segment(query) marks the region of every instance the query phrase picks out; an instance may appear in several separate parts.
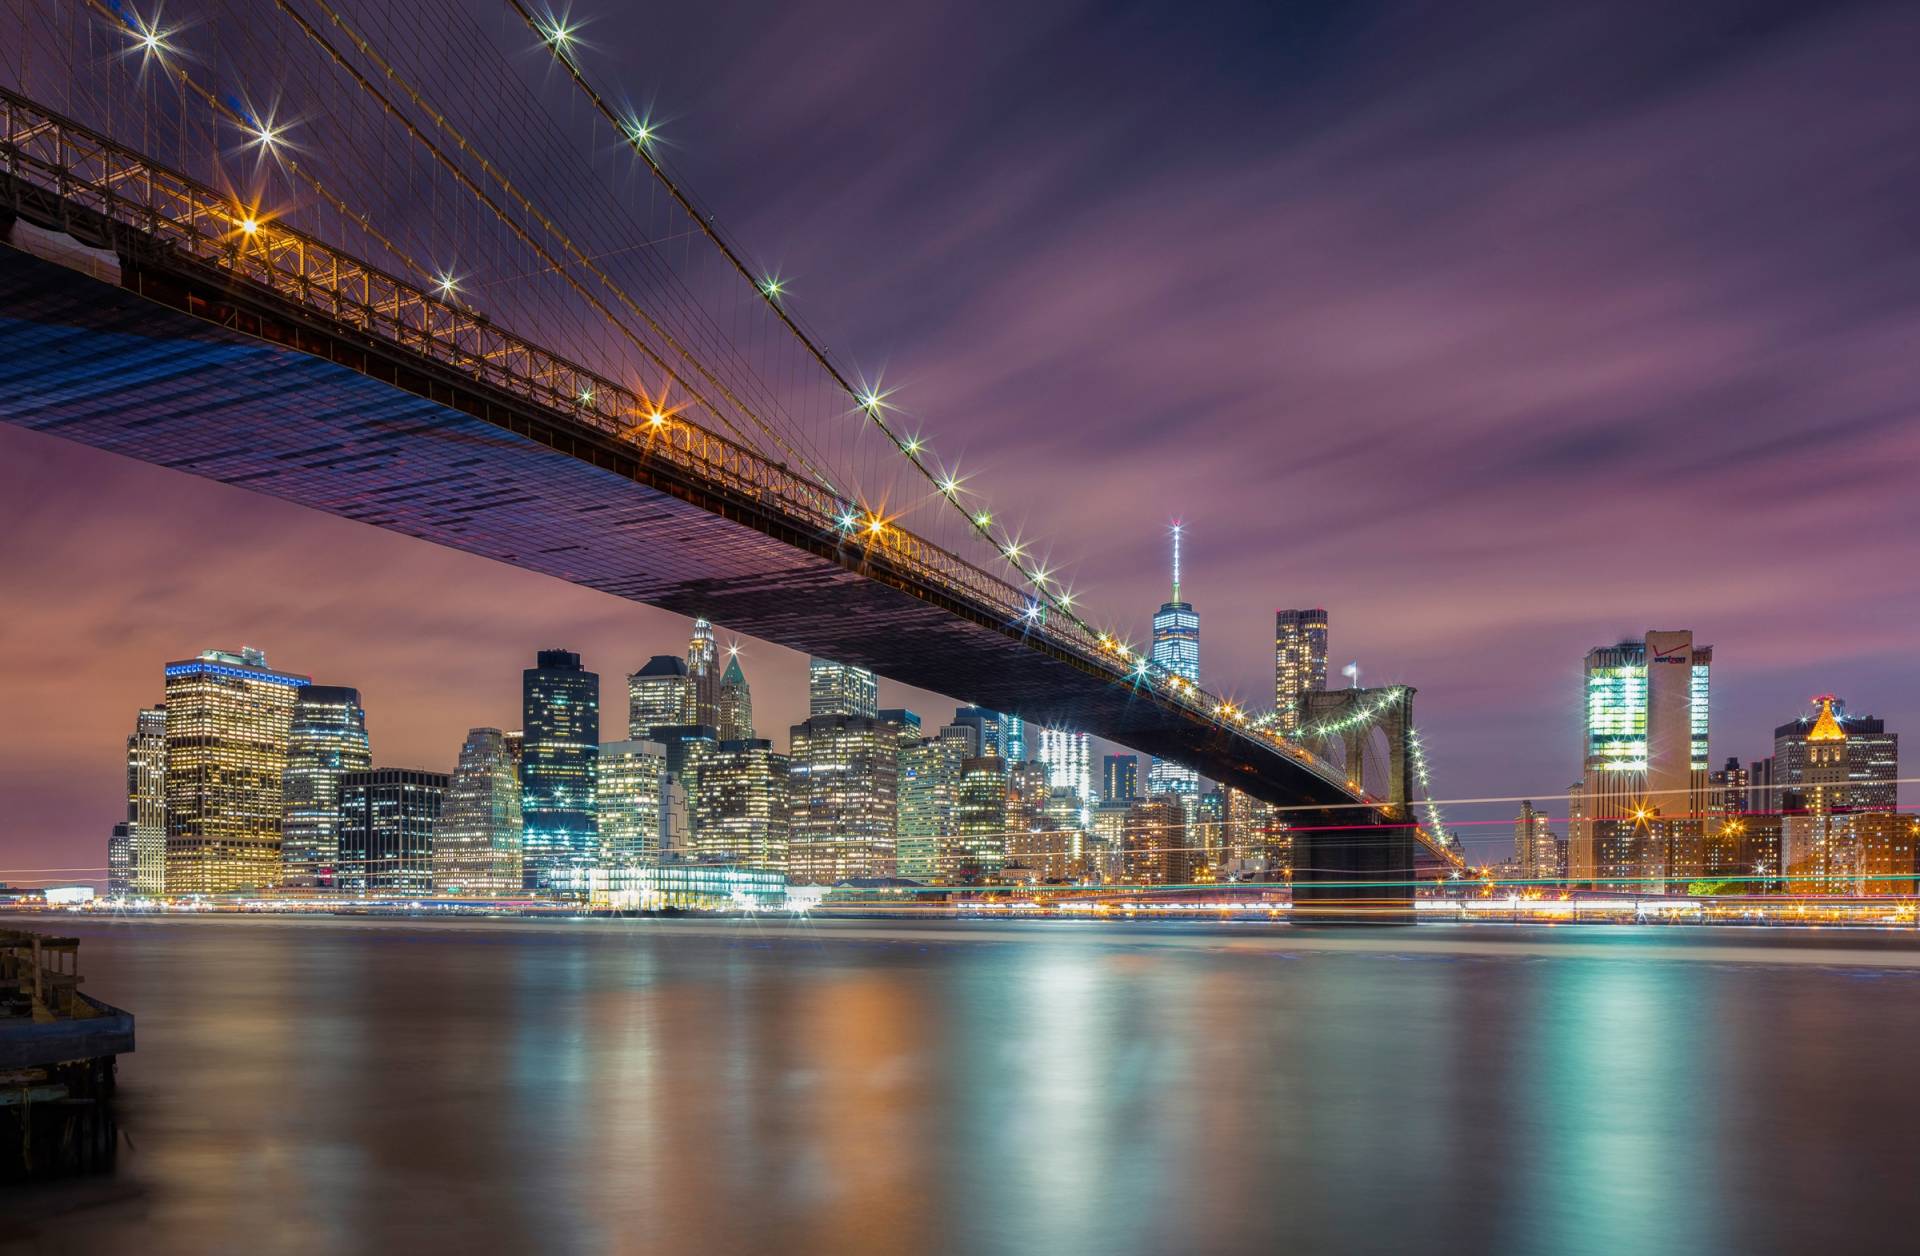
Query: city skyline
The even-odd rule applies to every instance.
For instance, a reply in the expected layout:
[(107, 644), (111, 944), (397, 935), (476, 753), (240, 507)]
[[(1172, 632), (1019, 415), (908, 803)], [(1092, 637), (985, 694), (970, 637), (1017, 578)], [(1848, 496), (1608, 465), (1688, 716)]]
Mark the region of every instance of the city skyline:
[[(1713, 654), (1711, 647), (1694, 644), (1691, 632), (1681, 631), (1648, 631), (1643, 642), (1631, 639), (1614, 646), (1596, 647), (1588, 652), (1586, 660), (1587, 686), (1589, 699), (1585, 720), (1593, 746), (1584, 780), (1574, 782), (1575, 796), (1558, 808), (1548, 793), (1545, 806), (1537, 809), (1523, 802), (1519, 824), (1522, 829), (1529, 823), (1527, 816), (1535, 816), (1543, 834), (1556, 837), (1560, 843), (1561, 866), (1570, 883), (1602, 885), (1622, 877), (1649, 877), (1657, 881), (1663, 872), (1680, 878), (1678, 884), (1709, 874), (1716, 865), (1722, 873), (1749, 871), (1746, 867), (1734, 868), (1728, 865), (1725, 849), (1715, 847), (1718, 822), (1708, 818), (1734, 812), (1767, 814), (1769, 806), (1781, 806), (1791, 813), (1809, 805), (1799, 793), (1784, 794), (1771, 803), (1760, 797), (1748, 798), (1747, 772), (1765, 766), (1770, 774), (1759, 779), (1787, 790), (1801, 779), (1801, 770), (1789, 755), (1804, 755), (1794, 746), (1804, 746), (1811, 727), (1817, 741), (1820, 724), (1830, 724), (1838, 717), (1853, 731), (1852, 753), (1847, 760), (1858, 798), (1852, 792), (1838, 795), (1843, 811), (1858, 807), (1883, 808), (1890, 813), (1896, 810), (1898, 770), (1896, 744), (1898, 731), (1886, 728), (1886, 722), (1870, 712), (1849, 712), (1843, 701), (1831, 695), (1819, 695), (1811, 700), (1812, 713), (1798, 712), (1791, 719), (1773, 729), (1772, 756), (1762, 762), (1758, 757), (1746, 759), (1744, 766), (1736, 762), (1740, 756), (1714, 756), (1699, 734), (1700, 721), (1708, 709), (1709, 686), (1706, 677)], [(370, 761), (367, 731), (369, 720), (358, 691), (354, 688), (318, 683), (305, 676), (287, 674), (270, 667), (264, 652), (254, 646), (243, 646), (235, 652), (216, 647), (202, 651), (192, 659), (168, 663), (162, 670), (170, 688), (187, 679), (210, 672), (218, 676), (230, 675), (236, 678), (235, 686), (239, 688), (255, 674), (270, 682), (266, 692), (272, 693), (286, 688), (289, 682), (301, 682), (287, 705), (288, 728), (281, 752), (287, 767), (286, 819), (280, 862), (285, 885), (294, 887), (315, 885), (312, 868), (316, 859), (326, 862), (323, 856), (313, 853), (310, 840), (305, 852), (293, 838), (295, 818), (300, 814), (293, 783), (305, 775), (301, 770), (302, 727), (312, 724), (321, 735), (321, 745), (331, 745), (343, 708), (358, 741), (360, 759), (332, 760), (335, 777), (342, 785), (322, 787), (337, 792), (348, 779), (339, 773), (357, 770), (362, 778), (385, 772), (416, 776), (422, 771), (439, 781), (438, 789), (445, 793), (449, 781), (459, 782), (475, 737), (487, 735), (499, 736), (499, 730), (478, 726), (469, 729), (465, 743), (459, 749), (456, 763), (448, 763), (446, 771), (440, 771), (441, 763), (431, 758), (424, 760), (425, 768), (397, 767), (384, 758)], [(808, 695), (805, 710), (816, 719), (826, 716), (839, 719), (843, 725), (848, 717), (861, 721), (876, 748), (883, 743), (898, 745), (903, 752), (918, 747), (931, 749), (955, 731), (967, 731), (970, 739), (978, 734), (968, 730), (967, 720), (985, 720), (992, 724), (1003, 721), (997, 714), (973, 707), (957, 706), (953, 713), (954, 725), (942, 727), (937, 712), (922, 713), (899, 707), (878, 707), (877, 680), (861, 669), (833, 663), (815, 657), (807, 660)], [(1023, 762), (1038, 773), (1033, 779), (1041, 794), (1037, 802), (1030, 799), (1024, 808), (1015, 805), (1021, 792), (1017, 776), (1009, 785), (1004, 832), (1009, 843), (1015, 842), (1024, 822), (1019, 816), (1034, 816), (1035, 831), (1077, 829), (1092, 837), (1102, 832), (1101, 825), (1093, 822), (1093, 810), (1112, 801), (1103, 792), (1104, 778), (1093, 775), (1091, 760), (1085, 748), (1072, 752), (1065, 752), (1060, 748), (1071, 743), (1085, 746), (1087, 739), (1047, 728), (1037, 743), (1027, 751), (1033, 756)], [(649, 788), (652, 801), (644, 805), (643, 810), (659, 809), (657, 823), (650, 831), (644, 850), (636, 846), (630, 856), (619, 853), (625, 839), (611, 835), (607, 828), (610, 805), (617, 808), (625, 804), (614, 802), (612, 796), (603, 791), (599, 801), (600, 831), (597, 837), (589, 836), (573, 866), (581, 870), (591, 867), (635, 867), (652, 864), (670, 848), (675, 858), (726, 859), (726, 848), (735, 844), (731, 839), (701, 838), (697, 819), (692, 832), (681, 828), (688, 822), (684, 818), (672, 822), (670, 833), (668, 799), (661, 793), (662, 785), (657, 779)], [(1674, 784), (1667, 776), (1684, 783), (1679, 787), (1687, 796), (1686, 819), (1694, 822), (1668, 826), (1659, 830), (1667, 844), (1666, 857), (1672, 864), (1647, 863), (1644, 855), (1637, 857), (1641, 862), (1632, 863), (1624, 852), (1610, 858), (1606, 854), (1605, 824), (1595, 823), (1612, 815), (1626, 815), (1635, 808), (1655, 806), (1656, 824), (1659, 810), (1651, 794), (1676, 792), (1671, 788), (1659, 788), (1660, 780), (1670, 787)], [(1507, 834), (1500, 832), (1503, 822), (1497, 819), (1473, 821), (1465, 830), (1454, 829), (1454, 835), (1465, 843), (1469, 863), (1493, 866), (1503, 869), (1499, 874), (1529, 877), (1540, 874), (1532, 859), (1521, 854), (1518, 844), (1509, 846)], [(532, 714), (536, 675), (550, 686), (554, 668), (564, 675), (569, 672), (579, 675), (591, 688), (594, 696), (589, 705), (598, 707), (600, 677), (577, 653), (556, 649), (543, 649), (537, 652), (536, 667), (523, 670), (523, 718)], [(124, 875), (132, 882), (135, 831), (127, 822), (112, 825), (111, 841), (104, 849), (103, 863), (93, 866), (74, 864), (43, 870), (73, 873), (64, 879), (72, 881), (105, 880), (107, 871), (115, 867), (125, 867)], [(122, 784), (125, 791), (123, 813), (131, 822), (140, 814), (140, 795), (146, 788), (140, 762), (154, 753), (142, 745), (137, 734), (125, 740)], [(785, 774), (792, 742), (780, 747), (774, 737), (752, 741), (720, 739), (717, 744), (729, 766), (715, 770), (732, 773), (743, 769), (753, 771), (750, 761), (738, 758), (739, 753), (771, 755)], [(599, 773), (607, 772), (608, 753), (620, 754), (629, 750), (647, 756), (664, 770), (666, 748), (652, 741), (589, 741), (582, 748), (592, 761), (597, 755)], [(1069, 812), (1048, 808), (1044, 795), (1049, 775), (1059, 777), (1062, 771), (1084, 775), (1088, 789), (1077, 794), (1081, 806)], [(891, 816), (897, 816), (898, 836), (908, 837), (908, 813), (912, 806), (907, 800), (905, 783), (909, 776), (909, 758), (903, 754), (897, 765), (901, 785), (897, 788), (889, 779), (883, 801), (876, 799), (875, 805)], [(1605, 763), (1610, 759), (1621, 760), (1618, 766), (1637, 769), (1638, 773), (1631, 781), (1619, 776), (1621, 797), (1607, 804), (1590, 792), (1595, 786), (1594, 763)], [(1691, 661), (1695, 666), (1681, 669), (1684, 674), (1675, 698), (1662, 699), (1648, 680), (1623, 679), (1630, 674), (1660, 680), (1659, 668), (1648, 668), (1646, 660), (1673, 661), (1677, 658), (1681, 662)], [(429, 821), (425, 838), (427, 844), (418, 851), (411, 874), (429, 881), (445, 875), (443, 851), (434, 842), (433, 824)], [(855, 860), (850, 871), (843, 870), (839, 875), (877, 875), (893, 861), (890, 843), (884, 856), (876, 846), (866, 862)], [(339, 878), (322, 877), (318, 884), (323, 888), (336, 884), (344, 889), (365, 884), (364, 875), (357, 878), (350, 875), (351, 862), (343, 844), (338, 859)], [(751, 684), (740, 665), (743, 653), (737, 641), (725, 648), (728, 661), (729, 684), (744, 692)], [(1663, 717), (1670, 723), (1678, 719), (1677, 731), (1664, 734), (1665, 740), (1677, 744), (1678, 750), (1661, 750), (1662, 736), (1656, 729), (1656, 713), (1664, 706), (1674, 706), (1676, 713)], [(609, 678), (617, 682), (623, 697), (635, 680), (675, 657), (670, 655), (654, 655), (634, 676)], [(140, 728), (145, 729), (151, 716), (157, 729), (163, 721), (167, 705), (163, 702), (152, 708), (138, 706), (135, 712)], [(1740, 800), (1736, 803), (1724, 802), (1721, 792), (1729, 773), (1738, 767), (1741, 781)], [(527, 865), (526, 889), (546, 892), (548, 878), (537, 873), (538, 858), (531, 858)], [(1642, 712), (1646, 729), (1636, 751), (1631, 723), (1622, 724), (1633, 712)], [(1781, 821), (1774, 820), (1771, 839), (1776, 861), (1787, 848), (1780, 834)], [(685, 732), (701, 732), (705, 738), (706, 754), (710, 757), (716, 744), (711, 728), (700, 730), (688, 727)], [(692, 796), (691, 785), (683, 781), (680, 787), (684, 795), (679, 802), (682, 817)], [(1190, 810), (1186, 824), (1200, 824), (1203, 828), (1192, 830), (1197, 834), (1205, 833), (1206, 819)], [(710, 630), (695, 629), (693, 650), (700, 650), (703, 637), (711, 642)], [(1135, 755), (1124, 753), (1105, 756), (1109, 760), (1139, 764)], [(1678, 768), (1658, 768), (1662, 754), (1669, 758), (1678, 755)], [(805, 843), (795, 843), (796, 863), (805, 868)], [(1648, 756), (1646, 767), (1624, 761), (1635, 753)], [(685, 703), (694, 701), (692, 688), (688, 686), (681, 695), (682, 711)], [(1629, 823), (1621, 831), (1620, 841), (1631, 841), (1633, 825)], [(731, 812), (739, 803), (721, 802), (719, 815)], [(567, 884), (584, 894), (586, 882), (577, 878)], [(1021, 764), (997, 759), (1003, 773)], [(516, 729), (506, 734), (517, 746), (523, 731)], [(807, 716), (802, 716), (803, 723), (792, 727), (789, 732), (796, 737), (802, 732)], [(1714, 764), (1725, 761), (1728, 771), (1710, 770)], [(1069, 760), (1056, 759), (1062, 753), (1073, 753), (1080, 757)], [(1139, 802), (1147, 802), (1152, 796), (1143, 791), (1136, 797)], [(1815, 810), (1824, 812), (1830, 801), (1813, 804)], [(1243, 818), (1238, 823), (1252, 833), (1251, 823)], [(766, 802), (758, 802), (758, 814), (764, 817)], [(412, 883), (399, 878), (388, 885), (406, 885)], [(588, 691), (577, 688), (574, 692), (576, 701)], [(924, 861), (916, 854), (913, 865), (918, 869)], [(1060, 797), (1059, 780), (1054, 780), (1056, 800)], [(1234, 805), (1230, 795), (1227, 804), (1229, 817)], [(56, 877), (27, 878), (46, 881), (63, 879)], [(1507, 849), (1515, 852), (1511, 860), (1504, 857)], [(781, 780), (780, 793), (786, 794), (786, 782)], [(786, 843), (784, 834), (777, 839), (783, 849)], [(745, 732), (758, 736), (758, 729), (748, 728)], [(742, 862), (754, 867), (758, 861), (750, 859)], [(901, 861), (908, 859), (904, 846), (901, 851)], [(927, 845), (928, 859), (936, 846)], [(1806, 797), (1825, 798), (1816, 791)], [(522, 858), (517, 848), (513, 854), (516, 861)], [(1882, 783), (1863, 786), (1858, 783), (1869, 781)], [(518, 814), (515, 810), (515, 834), (518, 830)], [(1562, 831), (1557, 834), (1550, 832), (1555, 825)], [(1791, 839), (1792, 821), (1786, 824)], [(1768, 865), (1769, 872), (1782, 865)], [(846, 835), (840, 834), (835, 840), (844, 841)], [(590, 710), (589, 719), (596, 718), (596, 713)], [(1907, 838), (1907, 850), (1911, 851), (1911, 840)], [(966, 751), (962, 749), (955, 752), (963, 757)], [(1033, 858), (1045, 857), (1030, 851)], [(1071, 769), (1064, 766), (1068, 761), (1074, 765)], [(435, 801), (436, 815), (439, 804), (437, 795)], [(1211, 782), (1205, 782), (1209, 789), (1215, 788)], [(680, 678), (687, 679), (683, 668)], [(990, 741), (999, 734), (989, 734)], [(505, 886), (495, 886), (496, 893)], [(82, 875), (94, 871), (99, 875)], [(1781, 766), (1773, 766), (1776, 758)], [(339, 823), (345, 824), (344, 814)], [(1043, 812), (1047, 819), (1039, 819)]]
[[(1720, 11), (1709, 5), (1668, 29), (1715, 72), (1670, 95), (1630, 31), (1548, 12), (1510, 15), (1509, 36), (1557, 51), (1484, 69), (1495, 84), (1550, 73), (1586, 93), (1516, 131), (1461, 72), (1427, 62), (1390, 77), (1345, 60), (1351, 29), (1282, 29), (1323, 61), (1316, 84), (1372, 85), (1365, 108), (1306, 145), (1285, 89), (1256, 107), (1289, 140), (1264, 159), (1234, 154), (1245, 187), (1287, 189), (1285, 221), (1327, 256), (1295, 284), (1252, 266), (1220, 319), (1201, 282), (1237, 273), (1253, 223), (1214, 191), (1192, 208), (1228, 224), (1179, 255), (1149, 255), (1120, 303), (1098, 299), (1113, 247), (1161, 237), (1153, 188), (1100, 179), (1073, 190), (1058, 172), (1089, 136), (1071, 91), (1024, 95), (1027, 140), (1009, 160), (1033, 185), (990, 181), (1004, 202), (922, 195), (889, 178), (869, 211), (830, 191), (852, 168), (767, 160), (784, 138), (823, 131), (892, 146), (908, 125), (965, 154), (968, 128), (942, 121), (914, 66), (956, 38), (957, 13), (869, 14), (897, 52), (888, 74), (863, 81), (855, 133), (838, 88), (791, 116), (736, 115), (725, 106), (731, 76), (663, 66), (663, 96), (690, 111), (672, 127), (677, 152), (732, 223), (782, 256), (811, 315), (903, 385), (897, 397), (942, 438), (964, 438), (983, 485), (1080, 575), (1091, 601), (1142, 640), (1161, 582), (1158, 527), (1177, 515), (1192, 529), (1185, 584), (1207, 623), (1209, 680), (1251, 700), (1272, 686), (1264, 639), (1276, 607), (1325, 606), (1368, 680), (1415, 684), (1443, 795), (1554, 794), (1569, 778), (1577, 651), (1649, 624), (1688, 624), (1722, 651), (1712, 743), (1715, 760), (1763, 754), (1764, 734), (1818, 692), (1846, 693), (1899, 728), (1920, 716), (1906, 647), (1910, 595), (1857, 596), (1900, 560), (1900, 526), (1871, 529), (1843, 552), (1782, 542), (1787, 522), (1842, 518), (1883, 496), (1896, 524), (1907, 508), (1890, 487), (1914, 440), (1885, 400), (1911, 394), (1871, 284), (1871, 241), (1893, 226), (1859, 173), (1905, 147), (1915, 122), (1896, 114), (1854, 119), (1842, 145), (1808, 139), (1779, 102), (1883, 81), (1899, 27), (1884, 11), (1850, 6), (1754, 26), (1707, 45)], [(41, 867), (94, 844), (131, 693), (149, 660), (249, 638), (384, 709), (396, 763), (424, 762), (470, 725), (513, 723), (496, 678), (537, 641), (569, 641), (611, 674), (638, 665), (626, 642), (675, 649), (692, 625), (504, 568), (6, 428), (0, 431), (4, 555), (15, 595), (0, 680), (36, 736), (8, 733), (0, 780), (19, 807), (5, 822), (10, 859)], [(1858, 333), (1844, 355), (1831, 334), (1796, 355), (1790, 389), (1753, 365), (1801, 339), (1725, 299), (1702, 310), (1664, 296), (1655, 279), (1714, 295), (1752, 283), (1790, 289), (1809, 250), (1824, 259), (1822, 283)], [(1055, 337), (984, 332), (1015, 301), (1008, 287), (956, 299), (991, 226), (1044, 198), (1097, 233), (1040, 227), (1013, 266), (1021, 292), (1047, 291)], [(1412, 186), (1437, 100), (1459, 204), (1410, 252), (1375, 255), (1394, 219), (1371, 195)], [(1112, 146), (1148, 117), (1239, 109), (1267, 75), (1230, 58), (1226, 73), (1101, 113), (1092, 140)], [(1675, 565), (1605, 588), (1564, 576), (1683, 531), (1702, 552), (1768, 552), (1765, 580)], [(1646, 211), (1630, 244), (1661, 269), (1624, 273), (1612, 256), (1564, 252), (1551, 215), (1581, 215), (1572, 187)], [(1491, 251), (1508, 258), (1477, 307), (1442, 272), (1403, 315), (1382, 308), (1406, 274)], [(1846, 212), (1809, 223), (1732, 212), (1760, 202), (1790, 167)], [(1021, 82), (1047, 46), (1018, 36), (980, 60), (986, 82)], [(1547, 201), (1544, 221), (1514, 212), (1477, 189), (1514, 168)], [(1111, 61), (1089, 72), (1101, 86), (1129, 83), (1146, 45), (1096, 35)], [(798, 656), (749, 642), (766, 655), (763, 701), (789, 708)], [(1219, 357), (1231, 345), (1235, 367), (1197, 415), (1178, 382)], [(1182, 370), (1149, 369), (1112, 356), (1147, 324)], [(1770, 116), (1784, 145), (1764, 162), (1724, 141)], [(900, 243), (936, 235), (953, 203), (982, 219), (923, 258)], [(1533, 271), (1613, 296), (1564, 309), (1530, 279)], [(1289, 19), (1239, 12), (1180, 38), (1203, 41)], [(1256, 506), (1278, 486), (1306, 525), (1279, 532)], [(1444, 356), (1433, 340), (1460, 304), (1483, 310)], [(676, 13), (664, 37), (703, 47), (705, 16)], [(1102, 414), (1100, 440), (1033, 415)], [(83, 647), (56, 678), (37, 665), (51, 641)], [(1380, 160), (1362, 177), (1329, 160), (1366, 143)], [(1223, 453), (1226, 431), (1273, 433), (1248, 455)], [(1637, 173), (1595, 160), (1623, 142), (1644, 155)], [(1707, 152), (1729, 162), (1711, 189), (1690, 177)], [(784, 223), (755, 208), (796, 202), (821, 208)], [(606, 16), (594, 37), (625, 47), (628, 20)], [(1227, 156), (1203, 140), (1181, 153), (1175, 168)], [(1389, 432), (1413, 446), (1383, 465), (1370, 456)], [(1103, 492), (1051, 491), (1062, 466)], [(1698, 456), (1650, 460), (1679, 431)], [(935, 701), (889, 688), (886, 702), (937, 711)], [(292, 571), (318, 590), (318, 607), (289, 595)], [(1816, 446), (1832, 473), (1809, 479), (1799, 462)], [(1313, 347), (1312, 361), (1263, 352), (1273, 342)], [(1621, 519), (1586, 485), (1637, 502)], [(1084, 392), (1068, 406), (1032, 375)], [(986, 160), (972, 154), (950, 176), (962, 181)], [(1064, 31), (1090, 20), (1067, 6)], [(902, 107), (875, 113), (873, 91)], [(1721, 226), (1745, 223), (1735, 249)]]

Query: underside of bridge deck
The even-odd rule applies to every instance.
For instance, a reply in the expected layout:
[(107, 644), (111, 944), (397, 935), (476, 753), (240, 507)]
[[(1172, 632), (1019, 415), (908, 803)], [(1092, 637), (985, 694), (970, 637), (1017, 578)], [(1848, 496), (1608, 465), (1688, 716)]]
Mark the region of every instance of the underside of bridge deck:
[(1381, 845), (1378, 812), (1352, 810), (1350, 797), (1303, 764), (1191, 713), (923, 584), (842, 536), (801, 528), (752, 499), (699, 483), (638, 447), (339, 326), (327, 326), (266, 292), (162, 255), (145, 256), (121, 244), (122, 286), (0, 245), (0, 417), (11, 423), (501, 561), (682, 614), (1035, 721), (1069, 726), (1169, 759), (1279, 806), (1340, 806), (1335, 823), (1370, 826), (1311, 837), (1309, 865), (1412, 873), (1411, 841)]

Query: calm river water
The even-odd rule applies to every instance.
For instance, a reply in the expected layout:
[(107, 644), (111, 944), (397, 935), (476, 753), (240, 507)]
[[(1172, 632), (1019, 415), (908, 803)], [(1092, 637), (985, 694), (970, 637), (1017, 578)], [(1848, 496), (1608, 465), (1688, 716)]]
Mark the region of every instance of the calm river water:
[(113, 1176), (0, 1194), (0, 1245), (41, 1252), (278, 1252), (1047, 1253), (1319, 1252), (1720, 1253), (1919, 1251), (1920, 939), (1888, 933), (1460, 926), (1322, 934), (1271, 926), (839, 921), (405, 922), (257, 918), (40, 921), (80, 937), (88, 991), (137, 1013), (140, 1050), (120, 1063), (126, 1146)]

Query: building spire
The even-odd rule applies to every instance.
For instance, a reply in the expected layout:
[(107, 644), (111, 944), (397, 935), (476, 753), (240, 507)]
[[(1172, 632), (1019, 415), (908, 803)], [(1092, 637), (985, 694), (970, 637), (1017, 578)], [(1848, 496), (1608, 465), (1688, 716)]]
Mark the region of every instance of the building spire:
[(1180, 545), (1182, 530), (1182, 523), (1176, 519), (1172, 525), (1172, 592), (1171, 603), (1180, 603)]

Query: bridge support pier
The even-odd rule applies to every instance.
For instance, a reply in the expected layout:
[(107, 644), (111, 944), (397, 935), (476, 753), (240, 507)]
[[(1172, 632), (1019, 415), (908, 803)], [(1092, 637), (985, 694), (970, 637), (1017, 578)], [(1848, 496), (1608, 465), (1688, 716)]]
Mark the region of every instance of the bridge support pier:
[(1415, 825), (1411, 815), (1348, 810), (1300, 813), (1293, 839), (1292, 919), (1299, 924), (1409, 924), (1414, 923)]

